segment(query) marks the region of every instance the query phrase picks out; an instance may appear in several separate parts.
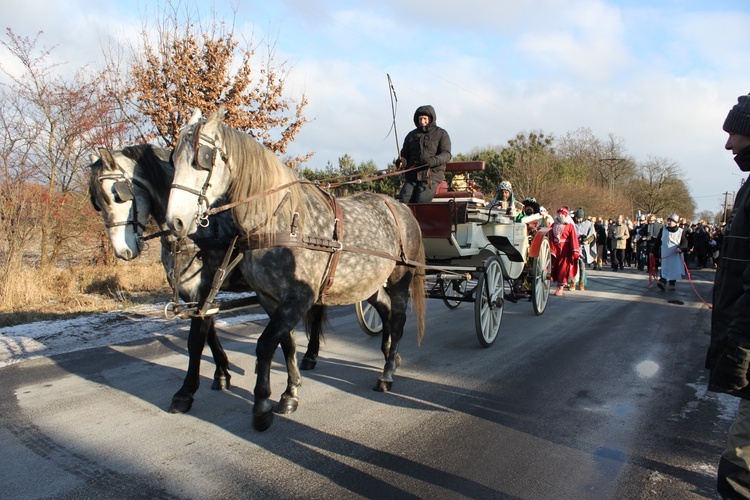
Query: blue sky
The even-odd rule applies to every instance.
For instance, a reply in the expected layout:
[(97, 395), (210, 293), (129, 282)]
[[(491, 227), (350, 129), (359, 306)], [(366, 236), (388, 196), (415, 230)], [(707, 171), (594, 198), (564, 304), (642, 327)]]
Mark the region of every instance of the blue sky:
[[(413, 126), (412, 115), (417, 106), (430, 103), (437, 109), (438, 123), (451, 133), (454, 154), (490, 145), (503, 145), (517, 133), (538, 130), (558, 136), (586, 126), (601, 140), (611, 134), (624, 140), (627, 155), (642, 163), (655, 156), (672, 160), (683, 170), (699, 210), (718, 211), (725, 191), (736, 192), (743, 177), (723, 147), (727, 137), (720, 127), (738, 95), (750, 92), (750, 1), (658, 1), (548, 0), (536, 1), (462, 0), (392, 0), (364, 1), (304, 0), (216, 0), (215, 9), (229, 20), (234, 5), (237, 31), (262, 46), (269, 40), (275, 43), (275, 59), (292, 64), (287, 86), (291, 98), (305, 94), (310, 102), (305, 114), (311, 119), (293, 145), (291, 153), (316, 152), (311, 165), (335, 164), (346, 153), (357, 162), (372, 160), (383, 167), (396, 156), (396, 143), (390, 132), (391, 111), (386, 74), (391, 76), (398, 98), (397, 128), (400, 141)], [(59, 45), (54, 54), (74, 67), (100, 60), (100, 39), (136, 42), (144, 11), (154, 8), (150, 2), (0, 0), (4, 25), (25, 36), (43, 30), (45, 45)], [(0, 51), (0, 64), (8, 68), (7, 55)]]

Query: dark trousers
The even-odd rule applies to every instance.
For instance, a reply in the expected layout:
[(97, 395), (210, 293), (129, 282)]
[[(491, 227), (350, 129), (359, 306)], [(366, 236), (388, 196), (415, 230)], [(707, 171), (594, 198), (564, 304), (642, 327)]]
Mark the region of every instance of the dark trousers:
[(625, 249), (613, 249), (611, 258), (612, 262), (612, 269), (614, 270), (623, 269), (624, 265)]
[(406, 181), (402, 187), (400, 193), (396, 198), (405, 203), (426, 203), (431, 202), (435, 194), (437, 186), (437, 183), (433, 181), (432, 186), (429, 188), (427, 181)]

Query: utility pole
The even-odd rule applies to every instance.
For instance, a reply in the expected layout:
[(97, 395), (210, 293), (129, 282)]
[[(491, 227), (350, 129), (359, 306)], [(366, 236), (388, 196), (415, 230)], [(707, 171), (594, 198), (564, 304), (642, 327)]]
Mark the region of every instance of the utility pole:
[(729, 196), (731, 193), (733, 201), (732, 206), (734, 202), (734, 192), (730, 193), (731, 192), (725, 192), (724, 195), (724, 200), (722, 218), (722, 223), (726, 223), (727, 213), (727, 208), (729, 204), (728, 201)]

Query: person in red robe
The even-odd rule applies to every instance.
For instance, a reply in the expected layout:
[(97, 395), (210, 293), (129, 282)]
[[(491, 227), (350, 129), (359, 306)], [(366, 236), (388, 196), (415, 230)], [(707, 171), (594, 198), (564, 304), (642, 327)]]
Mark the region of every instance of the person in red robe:
[(578, 263), (580, 255), (580, 249), (577, 232), (574, 222), (569, 214), (569, 208), (566, 206), (561, 206), (558, 210), (551, 229), (549, 235), (550, 248), (552, 257), (551, 261), (552, 273), (551, 277), (557, 284), (557, 288), (554, 294), (557, 296), (562, 296), (564, 286), (568, 283), (569, 278), (576, 275)]

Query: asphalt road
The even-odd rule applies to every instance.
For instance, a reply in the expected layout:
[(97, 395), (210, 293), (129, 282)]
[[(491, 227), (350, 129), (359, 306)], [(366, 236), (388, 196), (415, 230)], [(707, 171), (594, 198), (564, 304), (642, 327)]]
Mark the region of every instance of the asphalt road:
[[(593, 271), (586, 291), (571, 291), (561, 298), (552, 296), (544, 315), (535, 317), (530, 303), (507, 304), (500, 335), (492, 348), (481, 348), (475, 336), (472, 303), (450, 311), (438, 300), (429, 301), (426, 337), (417, 347), (414, 322), (409, 321), (400, 352), (404, 360), (389, 394), (371, 390), (382, 367), (379, 340), (361, 333), (352, 307), (331, 309), (326, 339), (316, 371), (305, 372), (299, 409), (290, 416), (277, 416), (272, 427), (261, 434), (251, 424), (254, 346), (265, 322), (257, 317), (249, 324), (222, 322), (220, 333), (231, 360), (234, 377), (230, 391), (210, 391), (213, 364), (206, 348), (201, 384), (191, 413), (176, 416), (166, 411), (173, 393), (180, 387), (187, 362), (187, 322), (152, 322), (153, 333), (137, 340), (19, 362), (0, 368), (0, 498), (486, 498), (553, 499), (714, 498), (715, 467), (737, 404), (734, 398), (707, 393), (703, 366), (711, 312), (684, 280), (675, 292), (661, 292), (649, 285), (646, 273)], [(693, 283), (702, 297), (710, 302), (713, 271), (692, 271)], [(273, 397), (278, 399), (286, 382), (280, 349), (273, 370)], [(300, 352), (307, 346), (303, 331), (297, 331)], [(136, 321), (125, 313), (118, 321)]]

